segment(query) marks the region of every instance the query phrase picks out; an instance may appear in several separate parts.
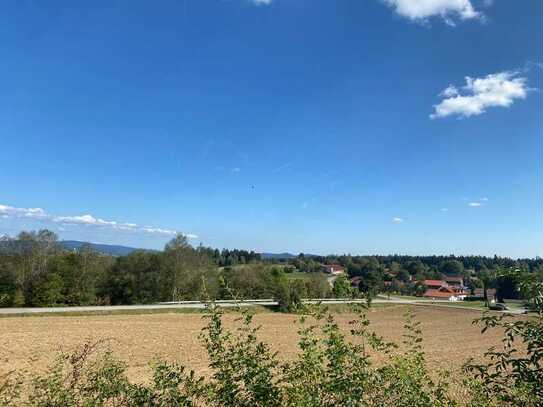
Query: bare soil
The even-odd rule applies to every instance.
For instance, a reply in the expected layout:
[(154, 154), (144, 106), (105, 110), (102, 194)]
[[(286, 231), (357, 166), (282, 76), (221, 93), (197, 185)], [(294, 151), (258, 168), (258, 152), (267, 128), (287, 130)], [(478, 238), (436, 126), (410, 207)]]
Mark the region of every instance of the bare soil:
[[(0, 374), (13, 370), (21, 370), (31, 373), (43, 371), (53, 360), (60, 350), (69, 351), (87, 340), (109, 339), (108, 345), (115, 355), (128, 364), (128, 372), (131, 379), (139, 381), (149, 377), (149, 362), (159, 359), (178, 362), (202, 374), (208, 371), (207, 358), (199, 339), (200, 332), (205, 323), (199, 314), (161, 314), (139, 315), (12, 317), (0, 318)], [(442, 369), (452, 371), (459, 369), (465, 360), (471, 357), (481, 359), (483, 352), (500, 341), (500, 332), (491, 332), (481, 335), (480, 328), (472, 325), (473, 319), (481, 315), (477, 312), (444, 308), (414, 307), (416, 318), (421, 323), (424, 339), (424, 345), (429, 367), (433, 370)], [(283, 360), (292, 359), (297, 352), (298, 328), (296, 315), (267, 312), (255, 314), (254, 322), (262, 326), (259, 337), (270, 344)], [(372, 309), (369, 314), (373, 329), (388, 340), (400, 343), (403, 331), (405, 306), (391, 306)], [(353, 316), (347, 313), (338, 313), (337, 320), (345, 329)], [(225, 317), (226, 326), (232, 327), (238, 315), (229, 312)]]

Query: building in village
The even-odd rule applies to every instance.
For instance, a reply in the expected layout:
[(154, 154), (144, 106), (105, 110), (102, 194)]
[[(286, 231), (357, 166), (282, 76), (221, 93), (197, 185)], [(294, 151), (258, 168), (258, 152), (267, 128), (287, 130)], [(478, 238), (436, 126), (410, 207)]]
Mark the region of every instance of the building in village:
[(339, 265), (324, 265), (324, 271), (329, 274), (336, 275), (344, 274), (345, 272), (345, 270), (343, 266)]
[(467, 288), (463, 284), (463, 277), (449, 276), (442, 280), (423, 280), (422, 283), (426, 286), (426, 290), (423, 294), (423, 297), (435, 299), (446, 299), (452, 301), (464, 300), (469, 294)]

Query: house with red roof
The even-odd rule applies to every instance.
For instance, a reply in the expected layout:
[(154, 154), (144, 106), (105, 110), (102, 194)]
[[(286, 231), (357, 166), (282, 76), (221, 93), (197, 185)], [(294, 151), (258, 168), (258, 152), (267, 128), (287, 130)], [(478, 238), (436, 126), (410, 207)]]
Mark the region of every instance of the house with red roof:
[(462, 276), (446, 276), (446, 278), (444, 279), (446, 283), (452, 286), (460, 286), (464, 287), (464, 280)]
[(463, 300), (468, 294), (463, 285), (457, 285), (458, 281), (456, 280), (452, 281), (453, 284), (449, 284), (447, 280), (423, 280), (422, 282), (427, 288), (422, 297), (428, 298), (439, 299), (447, 299), (452, 301)]
[(442, 287), (442, 286), (446, 286), (447, 284), (445, 281), (441, 280), (423, 280), (422, 283), (429, 289), (438, 289)]
[(345, 270), (343, 266), (339, 265), (323, 265), (325, 273), (331, 274), (334, 275), (339, 275), (345, 273)]

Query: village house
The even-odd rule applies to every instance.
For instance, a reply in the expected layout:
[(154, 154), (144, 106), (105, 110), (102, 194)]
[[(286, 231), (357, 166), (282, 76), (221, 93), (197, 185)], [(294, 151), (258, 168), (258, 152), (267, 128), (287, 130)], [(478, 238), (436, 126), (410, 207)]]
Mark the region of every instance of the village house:
[(325, 273), (331, 274), (334, 275), (339, 275), (345, 273), (345, 270), (343, 266), (339, 265), (323, 265)]
[(460, 277), (448, 277), (444, 280), (423, 280), (422, 282), (427, 288), (423, 295), (424, 298), (442, 299), (446, 299), (453, 301), (463, 300), (468, 294), (463, 284), (463, 279)]
[(464, 287), (464, 280), (462, 276), (446, 276), (446, 277), (444, 280), (448, 285), (456, 287)]

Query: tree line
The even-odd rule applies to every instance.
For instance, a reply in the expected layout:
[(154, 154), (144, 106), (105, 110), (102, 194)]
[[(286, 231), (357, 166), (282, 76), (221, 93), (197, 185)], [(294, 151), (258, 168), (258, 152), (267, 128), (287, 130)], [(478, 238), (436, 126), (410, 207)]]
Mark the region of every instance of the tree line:
[(443, 280), (451, 276), (458, 276), (463, 277), (464, 283), (472, 294), (477, 287), (483, 289), (485, 300), (488, 289), (492, 288), (496, 289), (498, 299), (520, 299), (522, 295), (518, 287), (524, 278), (529, 276), (543, 282), (543, 259), (539, 258), (531, 259), (512, 259), (503, 257), (465, 256), (405, 256), (401, 255), (381, 256), (353, 256), (349, 255), (335, 256), (308, 256), (301, 254), (295, 258), (285, 261), (300, 271), (311, 272), (323, 271), (323, 264), (338, 264), (344, 267), (349, 277), (357, 277), (356, 282), (359, 291), (371, 295), (382, 292), (391, 292), (404, 295), (421, 295), (426, 289), (423, 280)]
[(330, 288), (324, 276), (316, 274), (307, 279), (293, 280), (288, 278), (283, 266), (264, 264), (256, 253), (242, 250), (226, 250), (220, 251), (208, 248), (191, 246), (185, 236), (179, 235), (167, 243), (163, 251), (136, 251), (126, 256), (114, 257), (95, 252), (87, 245), (76, 251), (63, 250), (57, 236), (47, 229), (35, 232), (22, 232), (15, 238), (3, 237), (0, 241), (0, 306), (118, 305), (123, 304), (139, 304), (183, 300), (249, 298), (276, 298), (285, 309), (300, 298), (329, 296)]
[[(443, 279), (449, 276), (463, 276), (465, 284), (473, 291), (477, 288), (496, 288), (499, 298), (521, 298), (519, 284), (526, 275), (543, 282), (543, 260), (539, 258), (515, 260), (501, 257), (461, 256), (353, 256), (349, 255), (320, 257), (301, 254), (295, 258), (282, 260), (263, 260), (258, 252), (243, 250), (219, 250), (201, 246), (193, 247), (184, 236), (179, 235), (166, 244), (163, 251), (137, 251), (125, 256), (115, 257), (95, 252), (88, 244), (75, 252), (63, 249), (56, 235), (47, 229), (34, 232), (22, 232), (14, 238), (0, 237), (0, 306), (115, 305), (148, 303), (200, 299), (204, 297), (216, 299), (247, 298), (276, 298), (284, 309), (291, 308), (303, 298), (345, 297), (389, 292), (419, 296), (426, 288), (421, 282), (427, 279)], [(335, 280), (334, 287), (330, 286), (322, 272), (324, 264), (339, 264), (345, 268), (347, 275)], [(308, 273), (304, 278), (290, 278), (293, 271)], [(353, 288), (349, 280), (355, 277)]]

